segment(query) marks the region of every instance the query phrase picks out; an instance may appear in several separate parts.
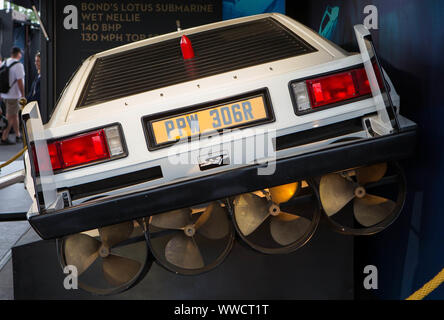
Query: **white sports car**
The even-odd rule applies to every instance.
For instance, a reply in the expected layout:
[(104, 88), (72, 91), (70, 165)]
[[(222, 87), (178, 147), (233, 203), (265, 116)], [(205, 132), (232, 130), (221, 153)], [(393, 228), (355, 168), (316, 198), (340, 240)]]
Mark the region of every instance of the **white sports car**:
[(139, 237), (145, 235), (150, 251), (163, 266), (177, 273), (192, 274), (206, 271), (219, 264), (228, 253), (236, 233), (253, 248), (265, 253), (284, 253), (296, 249), (308, 241), (316, 228), (322, 211), (336, 229), (343, 233), (372, 234), (388, 226), (400, 213), (405, 197), (405, 185), (401, 168), (392, 161), (408, 157), (414, 150), (416, 125), (399, 114), (400, 99), (387, 75), (380, 67), (369, 33), (362, 25), (354, 27), (361, 53), (348, 53), (299, 23), (282, 14), (263, 14), (179, 31), (123, 46), (92, 56), (83, 63), (66, 87), (48, 124), (43, 127), (36, 103), (28, 104), (23, 112), (29, 151), (26, 155), (26, 187), (34, 201), (28, 213), (29, 222), (44, 239), (65, 238), (60, 243), (63, 264), (78, 266), (82, 274), (100, 257), (107, 282), (127, 289), (144, 273), (143, 262), (111, 254), (118, 243), (126, 242), (139, 230)]

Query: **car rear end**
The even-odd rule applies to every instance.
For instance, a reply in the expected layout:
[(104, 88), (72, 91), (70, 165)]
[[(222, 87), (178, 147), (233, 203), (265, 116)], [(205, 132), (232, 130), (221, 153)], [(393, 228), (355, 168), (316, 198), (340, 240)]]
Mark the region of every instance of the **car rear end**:
[[(50, 122), (42, 127), (37, 105), (28, 105), (24, 113), (30, 152), (27, 158), (28, 188), (36, 200), (28, 215), (32, 226), (45, 238), (52, 238), (194, 205), (351, 167), (406, 157), (413, 151), (415, 125), (398, 114), (399, 99), (391, 82), (385, 83), (378, 65), (373, 68), (377, 88), (369, 80), (369, 69), (362, 54), (348, 54), (300, 24), (282, 15), (272, 14), (239, 19), (191, 29), (158, 37), (98, 54), (85, 61), (65, 90)], [(183, 59), (179, 39), (185, 34), (190, 40), (196, 56), (192, 59)], [(374, 96), (378, 88), (387, 95)]]

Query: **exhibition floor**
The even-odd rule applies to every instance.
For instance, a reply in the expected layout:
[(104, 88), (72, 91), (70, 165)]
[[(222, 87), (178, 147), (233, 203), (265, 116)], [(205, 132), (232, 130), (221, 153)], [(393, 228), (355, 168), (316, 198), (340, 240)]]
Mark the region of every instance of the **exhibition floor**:
[(0, 271), (0, 300), (13, 300), (13, 275), (12, 264), (12, 260), (9, 260), (6, 264)]
[[(0, 264), (0, 300), (14, 300), (13, 277), (13, 264), (10, 253), (10, 247), (3, 258), (4, 265)], [(16, 222), (7, 224), (5, 223), (0, 223), (0, 228), (5, 227), (11, 228), (16, 231), (14, 237), (19, 236), (18, 240), (11, 246), (17, 246), (23, 243), (35, 242), (40, 240), (40, 238), (29, 226), (27, 222)], [(26, 225), (26, 231), (22, 233), (20, 228), (24, 228)], [(3, 234), (2, 230), (0, 230), (0, 234)]]
[(11, 158), (21, 150), (23, 146), (22, 145), (21, 143), (18, 143), (14, 145), (1, 145), (0, 148), (0, 163), (8, 160)]
[[(0, 300), (7, 299), (13, 299), (13, 278), (11, 254), (11, 248), (21, 240), (30, 229), (29, 223), (26, 221), (21, 222), (0, 222)], [(30, 199), (23, 187), (23, 184), (18, 184), (0, 191), (0, 218), (2, 213), (25, 212), (29, 206)], [(19, 144), (8, 146), (0, 146), (0, 163), (3, 163), (19, 152), (23, 146)], [(20, 159), (0, 171), (0, 176), (2, 176), (23, 168), (23, 163)], [(33, 234), (33, 232), (28, 233)]]

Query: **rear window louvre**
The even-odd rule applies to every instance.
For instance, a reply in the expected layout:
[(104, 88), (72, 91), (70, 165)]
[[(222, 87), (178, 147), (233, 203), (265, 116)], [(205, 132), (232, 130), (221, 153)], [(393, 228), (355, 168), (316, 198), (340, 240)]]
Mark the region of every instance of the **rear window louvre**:
[(79, 108), (120, 98), (184, 82), (215, 75), (226, 72), (301, 55), (317, 51), (313, 47), (271, 17), (253, 21), (188, 35), (192, 43), (196, 56), (190, 60), (183, 60), (180, 49), (180, 37), (97, 59), (83, 90), (77, 106)]

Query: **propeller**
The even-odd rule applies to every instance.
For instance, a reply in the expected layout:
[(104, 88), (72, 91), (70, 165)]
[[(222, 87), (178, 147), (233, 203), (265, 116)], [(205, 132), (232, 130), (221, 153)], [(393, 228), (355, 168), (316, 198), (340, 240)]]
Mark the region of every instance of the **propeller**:
[(202, 236), (210, 240), (219, 240), (225, 238), (230, 232), (229, 222), (224, 208), (222, 208), (218, 202), (211, 202), (205, 209), (193, 223), (192, 212), (189, 208), (172, 211), (152, 216), (150, 223), (153, 226), (162, 229), (180, 231), (169, 240), (165, 247), (164, 255), (167, 261), (172, 264), (183, 269), (194, 270), (203, 268), (205, 265), (204, 259), (195, 238), (195, 234), (198, 233)]
[(255, 232), (265, 221), (271, 215), (270, 229), (271, 235), (275, 242), (283, 246), (287, 246), (301, 238), (308, 229), (311, 223), (309, 219), (293, 214), (283, 212), (279, 209), (281, 204), (289, 201), (296, 193), (299, 187), (299, 182), (289, 184), (275, 187), (269, 189), (267, 197), (261, 197), (254, 193), (241, 194), (234, 199), (235, 217), (239, 229), (244, 236), (248, 236)]
[(63, 247), (64, 251), (65, 261), (67, 265), (72, 265), (77, 266), (78, 276), (86, 272), (93, 263), (100, 257), (102, 262), (102, 270), (105, 278), (112, 286), (120, 286), (132, 280), (139, 272), (141, 265), (138, 261), (124, 257), (119, 256), (111, 253), (112, 248), (126, 240), (129, 239), (134, 230), (134, 226), (132, 221), (115, 225), (99, 228), (99, 240), (86, 234), (76, 234), (65, 238)]
[(363, 227), (370, 227), (384, 221), (392, 213), (397, 204), (391, 200), (385, 198), (367, 194), (365, 187), (366, 185), (380, 181), (385, 175), (387, 171), (387, 163), (382, 163), (365, 167), (355, 169), (356, 177), (356, 182), (350, 177), (346, 175), (338, 173), (327, 174), (321, 178), (319, 190), (321, 203), (325, 212), (328, 216), (332, 216), (338, 213), (349, 203), (353, 200), (353, 211), (356, 219)]

